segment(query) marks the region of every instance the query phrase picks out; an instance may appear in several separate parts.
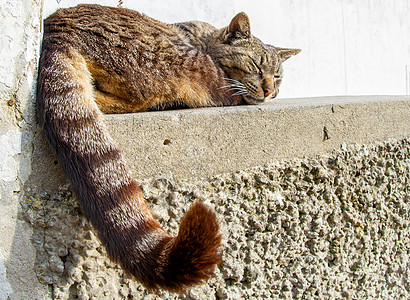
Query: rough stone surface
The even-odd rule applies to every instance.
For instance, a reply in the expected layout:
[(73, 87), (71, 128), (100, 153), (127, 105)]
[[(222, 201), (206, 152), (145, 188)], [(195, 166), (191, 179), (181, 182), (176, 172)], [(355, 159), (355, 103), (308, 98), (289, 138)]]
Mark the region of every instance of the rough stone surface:
[(126, 277), (119, 268), (107, 259), (103, 248), (82, 214), (68, 184), (60, 186), (60, 191), (54, 195), (28, 192), (22, 210), (34, 229), (33, 242), (37, 250), (36, 272), (40, 281), (52, 287), (54, 299), (161, 299), (235, 299), (255, 297), (262, 298), (307, 299), (341, 298), (353, 299), (376, 298), (404, 299), (410, 297), (410, 139), (402, 139), (364, 145), (342, 145), (340, 149), (324, 155), (308, 158), (280, 160), (268, 165), (216, 176), (209, 179), (194, 179), (177, 181), (165, 176), (159, 176), (141, 182), (146, 198), (156, 217), (169, 233), (176, 234), (180, 218), (196, 198), (214, 206), (220, 218), (224, 239), (224, 261), (216, 271), (217, 276), (204, 285), (195, 288), (185, 297), (162, 292), (158, 295), (149, 294), (137, 283)]

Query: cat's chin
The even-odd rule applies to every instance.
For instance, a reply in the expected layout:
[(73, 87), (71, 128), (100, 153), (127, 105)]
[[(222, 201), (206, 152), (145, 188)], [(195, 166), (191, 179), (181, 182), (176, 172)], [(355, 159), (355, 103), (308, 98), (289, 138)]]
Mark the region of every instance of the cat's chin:
[(249, 96), (243, 96), (244, 102), (249, 105), (255, 105), (265, 102), (266, 98), (256, 98)]
[(269, 100), (271, 100), (275, 98), (277, 94), (276, 91), (275, 93), (267, 97), (259, 98), (252, 97), (250, 96), (243, 96), (244, 102), (249, 105), (255, 105), (263, 103)]

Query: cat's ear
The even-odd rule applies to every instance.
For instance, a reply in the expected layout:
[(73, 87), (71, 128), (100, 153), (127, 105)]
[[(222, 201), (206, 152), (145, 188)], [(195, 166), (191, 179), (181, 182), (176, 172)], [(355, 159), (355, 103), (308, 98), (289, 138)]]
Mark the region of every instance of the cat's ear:
[(302, 49), (296, 49), (282, 48), (274, 47), (272, 46), (278, 55), (281, 57), (282, 61), (284, 61), (286, 60), (292, 56), (297, 54), (302, 51), (300, 50)]
[(227, 28), (227, 31), (229, 35), (235, 37), (250, 38), (251, 36), (250, 21), (248, 16), (243, 12), (241, 12), (236, 15), (232, 20)]

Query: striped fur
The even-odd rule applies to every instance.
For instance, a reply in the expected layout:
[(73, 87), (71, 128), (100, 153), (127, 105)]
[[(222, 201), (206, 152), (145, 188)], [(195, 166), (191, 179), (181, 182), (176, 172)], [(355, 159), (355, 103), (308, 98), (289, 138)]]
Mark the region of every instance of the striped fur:
[[(44, 51), (41, 57), (38, 88), (38, 114), (47, 137), (63, 168), (70, 178), (85, 215), (89, 218), (112, 259), (121, 264), (125, 271), (133, 276), (151, 290), (162, 288), (178, 292), (184, 291), (186, 287), (209, 277), (215, 264), (219, 263), (221, 259), (218, 249), (221, 241), (215, 212), (199, 202), (194, 203), (183, 220), (177, 237), (173, 238), (164, 231), (153, 217), (143, 198), (140, 188), (130, 174), (117, 147), (109, 136), (102, 121), (102, 115), (94, 99), (92, 78), (82, 57), (73, 50), (58, 51)], [(53, 79), (55, 74), (59, 74), (58, 85)]]
[[(226, 47), (225, 39), (234, 39), (231, 35), (244, 29), (243, 22), (249, 22), (243, 16), (233, 20), (227, 28), (218, 30), (209, 25), (194, 22), (168, 25), (159, 22), (131, 10), (90, 5), (82, 5), (72, 8), (59, 10), (45, 21), (43, 41), (39, 67), (37, 97), (37, 111), (39, 120), (51, 147), (55, 152), (62, 167), (69, 177), (84, 213), (92, 223), (110, 258), (121, 265), (123, 269), (150, 290), (164, 289), (176, 292), (183, 292), (192, 285), (202, 282), (212, 275), (215, 265), (221, 263), (219, 226), (214, 211), (200, 202), (195, 202), (182, 220), (178, 234), (175, 238), (167, 234), (153, 217), (142, 195), (140, 187), (131, 176), (119, 150), (108, 133), (102, 120), (102, 113), (119, 113), (144, 111), (178, 105), (190, 107), (233, 105), (249, 102), (238, 91), (240, 83), (236, 78), (228, 78), (232, 65), (223, 68), (227, 63), (225, 59), (216, 60), (212, 55), (222, 58), (221, 53), (216, 44)], [(271, 46), (264, 46), (260, 41), (249, 36), (249, 28), (245, 28), (248, 34), (247, 39), (254, 40), (260, 52), (281, 59)], [(210, 46), (210, 54), (204, 48), (205, 44)]]

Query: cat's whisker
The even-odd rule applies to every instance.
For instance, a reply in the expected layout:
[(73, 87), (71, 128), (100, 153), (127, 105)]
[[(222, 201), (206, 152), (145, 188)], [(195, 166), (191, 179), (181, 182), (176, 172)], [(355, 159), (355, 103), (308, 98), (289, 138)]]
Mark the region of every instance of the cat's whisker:
[(230, 81), (233, 81), (238, 82), (240, 81), (230, 78), (224, 77), (223, 79)]
[(235, 84), (242, 85), (243, 85), (240, 81), (230, 78), (224, 78), (225, 80), (231, 82)]
[(234, 95), (243, 94), (247, 94), (248, 92), (249, 91), (245, 91), (241, 90), (242, 91), (233, 91), (234, 93)]
[(249, 94), (248, 93), (248, 90), (242, 85), (238, 85), (232, 84), (230, 85), (224, 86), (219, 88), (219, 89), (226, 88), (233, 92), (232, 96), (245, 95)]
[(232, 90), (242, 91), (246, 91), (248, 90), (244, 87), (240, 87), (232, 86)]
[(219, 88), (219, 89), (226, 88), (234, 92), (232, 95), (243, 95), (248, 94), (248, 91), (244, 85), (240, 82), (239, 81), (227, 78), (226, 80), (233, 82), (231, 83), (233, 84), (226, 85)]
[(238, 89), (246, 89), (246, 87), (244, 86), (235, 85), (231, 85), (231, 87)]
[(239, 91), (233, 94), (231, 95), (233, 96), (242, 95), (246, 95), (249, 93), (246, 91)]
[(231, 84), (230, 85), (230, 86), (235, 87), (239, 87), (244, 88), (245, 86), (243, 84), (239, 83), (233, 83)]
[(217, 89), (229, 88), (233, 87), (231, 85), (227, 85), (225, 86), (220, 87)]
[(231, 91), (234, 92), (234, 95), (243, 94), (247, 94), (248, 92), (248, 90), (239, 88), (232, 88)]

